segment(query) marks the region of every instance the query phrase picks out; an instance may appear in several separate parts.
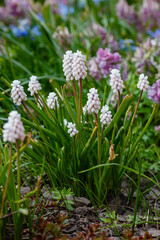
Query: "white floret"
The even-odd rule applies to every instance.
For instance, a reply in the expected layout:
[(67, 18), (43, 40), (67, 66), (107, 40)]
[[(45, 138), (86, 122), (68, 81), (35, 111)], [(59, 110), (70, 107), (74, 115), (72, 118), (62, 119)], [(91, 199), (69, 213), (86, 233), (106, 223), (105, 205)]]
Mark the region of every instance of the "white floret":
[(8, 118), (8, 122), (4, 124), (3, 129), (3, 141), (6, 142), (15, 143), (17, 139), (18, 140), (22, 140), (23, 141), (25, 137), (25, 134), (23, 124), (21, 120), (21, 118), (20, 114), (16, 111), (11, 111)]
[(11, 97), (13, 100), (13, 102), (19, 106), (21, 105), (22, 101), (26, 101), (27, 100), (27, 96), (24, 91), (24, 88), (20, 85), (20, 81), (18, 80), (14, 80), (11, 85), (12, 86), (11, 93)]
[(148, 76), (144, 76), (144, 74), (140, 74), (139, 79), (139, 81), (137, 85), (137, 88), (141, 90), (142, 91), (147, 91), (149, 87)]
[(93, 113), (98, 114), (100, 107), (101, 104), (99, 99), (98, 95), (97, 91), (98, 92), (95, 88), (91, 88), (89, 91), (88, 95), (87, 93), (88, 99), (88, 100), (86, 104), (86, 106), (88, 113), (89, 114)]
[(117, 69), (113, 69), (111, 70), (110, 79), (110, 85), (113, 91), (119, 91), (120, 93), (121, 94), (123, 90), (124, 86), (123, 84), (123, 80), (121, 79), (121, 75), (119, 70)]
[(76, 125), (71, 122), (68, 122), (67, 128), (68, 126), (68, 132), (70, 135), (70, 137), (72, 137), (76, 135), (77, 133), (78, 135), (78, 130), (76, 129)]
[(31, 76), (30, 78), (28, 92), (29, 90), (32, 97), (33, 95), (38, 93), (38, 91), (42, 89), (40, 84), (38, 80), (37, 81), (37, 76)]

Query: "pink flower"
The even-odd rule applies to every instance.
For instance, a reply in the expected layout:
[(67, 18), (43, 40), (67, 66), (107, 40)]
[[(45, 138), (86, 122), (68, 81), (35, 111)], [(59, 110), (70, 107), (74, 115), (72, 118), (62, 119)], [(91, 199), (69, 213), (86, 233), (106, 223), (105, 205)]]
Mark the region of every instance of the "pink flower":
[(112, 53), (111, 54), (110, 49), (106, 48), (104, 51), (102, 48), (99, 48), (97, 52), (97, 62), (101, 72), (104, 76), (104, 77), (108, 77), (107, 76), (111, 69), (116, 68), (116, 69), (120, 69), (120, 66), (121, 58), (120, 54), (116, 52), (117, 53)]
[(160, 124), (159, 126), (155, 126), (155, 131), (158, 132), (160, 131)]
[(148, 92), (148, 98), (152, 100), (152, 101), (156, 103), (160, 103), (160, 79), (159, 79), (154, 83), (153, 84), (149, 89)]
[(100, 80), (102, 77), (102, 75), (100, 71), (98, 66), (97, 59), (98, 58), (94, 57), (90, 59), (87, 64), (90, 76), (94, 78), (95, 78), (96, 81)]

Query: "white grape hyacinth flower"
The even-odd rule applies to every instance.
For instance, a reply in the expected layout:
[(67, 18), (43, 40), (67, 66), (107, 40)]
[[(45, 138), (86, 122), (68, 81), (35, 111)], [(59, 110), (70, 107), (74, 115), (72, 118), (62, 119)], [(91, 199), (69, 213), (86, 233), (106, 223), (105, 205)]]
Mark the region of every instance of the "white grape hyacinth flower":
[(74, 79), (72, 71), (73, 59), (73, 55), (72, 51), (66, 51), (66, 52), (63, 57), (63, 71), (66, 78), (66, 81), (70, 81), (69, 80), (73, 81)]
[(24, 91), (24, 88), (20, 85), (20, 81), (18, 80), (14, 80), (11, 85), (12, 86), (11, 93), (11, 98), (12, 98), (14, 103), (19, 106), (21, 105), (22, 101), (26, 101), (27, 100), (27, 96)]
[(110, 110), (109, 112), (109, 107), (107, 105), (103, 106), (103, 108), (101, 109), (100, 122), (104, 125), (109, 125), (110, 124), (112, 120), (112, 115)]
[(58, 99), (55, 92), (50, 92), (52, 93), (49, 93), (47, 100), (47, 104), (50, 109), (54, 109), (54, 111), (57, 105), (57, 110), (59, 108), (59, 104)]
[(76, 129), (76, 125), (74, 123), (70, 122), (69, 121), (67, 126), (68, 128), (68, 132), (70, 135), (70, 137), (72, 137), (76, 135), (77, 133), (78, 135), (78, 130)]
[(40, 84), (38, 80), (37, 81), (37, 76), (33, 76), (33, 74), (30, 78), (28, 92), (29, 90), (32, 97), (33, 95), (38, 93), (38, 91), (42, 89)]
[(25, 135), (23, 123), (22, 123), (20, 114), (16, 111), (11, 111), (8, 118), (8, 122), (4, 124), (3, 129), (3, 141), (6, 142), (15, 143), (17, 139), (18, 140), (22, 140), (23, 141), (25, 137)]
[(93, 113), (98, 114), (100, 108), (101, 102), (100, 102), (97, 89), (93, 88), (92, 88), (88, 91), (90, 92), (86, 95), (88, 96), (88, 100), (86, 104), (87, 109), (88, 113), (89, 114)]
[(84, 115), (86, 115), (87, 111), (87, 105), (86, 105), (82, 108), (83, 114)]
[(144, 74), (140, 74), (139, 79), (139, 81), (137, 85), (137, 88), (142, 91), (147, 91), (149, 87), (148, 76), (144, 76)]
[(77, 52), (73, 54), (73, 59), (72, 72), (73, 76), (75, 79), (75, 80), (79, 81), (77, 80), (84, 79), (87, 75), (87, 68), (85, 64), (86, 64), (86, 56), (81, 53), (81, 51), (77, 50)]
[(119, 91), (120, 93), (121, 94), (123, 90), (124, 86), (122, 78), (121, 80), (121, 75), (119, 70), (117, 69), (113, 69), (111, 70), (110, 79), (110, 85), (114, 93), (114, 91)]

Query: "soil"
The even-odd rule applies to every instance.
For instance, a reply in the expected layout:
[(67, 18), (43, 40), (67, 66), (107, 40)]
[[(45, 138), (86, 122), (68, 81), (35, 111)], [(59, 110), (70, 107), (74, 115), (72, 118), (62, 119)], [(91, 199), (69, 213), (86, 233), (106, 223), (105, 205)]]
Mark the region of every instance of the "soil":
[[(45, 188), (43, 188), (37, 203), (36, 210), (33, 221), (33, 239), (74, 239), (95, 239), (94, 236), (99, 236), (100, 232), (104, 237), (103, 239), (111, 239), (115, 240), (122, 239), (129, 239), (124, 237), (126, 230), (132, 230), (134, 212), (136, 197), (136, 191), (134, 194), (130, 203), (128, 203), (128, 188), (126, 192), (125, 183), (123, 187), (123, 192), (119, 194), (117, 198), (111, 197), (108, 200), (108, 206), (103, 206), (96, 209), (89, 200), (83, 197), (70, 197), (68, 200), (74, 201), (71, 205), (71, 209), (70, 211), (61, 199), (58, 203), (54, 198), (54, 194), (51, 192), (46, 192)], [(134, 236), (138, 236), (138, 240), (140, 235), (144, 236), (145, 232), (147, 231), (153, 236), (149, 239), (160, 239), (159, 221), (160, 217), (160, 191), (155, 185), (151, 191), (146, 194), (144, 199), (141, 201), (137, 211), (137, 223), (134, 229)], [(23, 234), (23, 239), (28, 240), (29, 238), (29, 230), (27, 225), (24, 225)], [(8, 237), (4, 240), (12, 239), (14, 231), (11, 224), (8, 229)], [(27, 187), (23, 187), (21, 190), (22, 196), (31, 190)], [(35, 198), (30, 199), (31, 210), (33, 209)]]

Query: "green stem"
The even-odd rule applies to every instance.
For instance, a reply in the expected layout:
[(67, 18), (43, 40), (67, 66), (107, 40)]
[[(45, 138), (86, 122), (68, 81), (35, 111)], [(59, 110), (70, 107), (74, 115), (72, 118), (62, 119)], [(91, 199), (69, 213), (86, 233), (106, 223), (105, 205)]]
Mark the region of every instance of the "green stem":
[(121, 159), (121, 161), (125, 150), (125, 148), (127, 144), (128, 140), (131, 130), (135, 117), (139, 106), (139, 102), (140, 103), (143, 91), (143, 89), (140, 94), (136, 108), (131, 121), (128, 131), (127, 136), (126, 136), (124, 145), (122, 150)]
[(143, 129), (141, 133), (138, 137), (131, 150), (129, 157), (131, 156), (135, 148), (139, 142), (143, 135), (145, 131), (146, 131), (150, 124), (154, 116), (156, 108), (156, 104), (154, 104), (154, 107), (151, 114), (149, 119), (148, 120), (148, 121)]
[(20, 195), (21, 197), (20, 192), (21, 181), (20, 170), (20, 159), (19, 144), (19, 140), (16, 140), (17, 154), (17, 177), (18, 191), (18, 198), (20, 201)]
[(76, 87), (75, 80), (72, 81), (73, 85), (74, 93), (75, 99), (76, 109), (78, 115), (78, 98), (77, 91)]
[[(98, 165), (102, 164), (101, 163), (101, 138), (99, 125), (98, 116), (99, 115), (95, 114), (96, 124), (98, 128), (97, 134), (98, 140)], [(99, 168), (99, 183), (101, 183), (101, 168)], [(100, 188), (101, 184), (99, 187), (99, 196), (100, 198), (101, 186)]]
[(117, 111), (118, 111), (120, 104), (121, 97), (120, 92), (118, 89), (118, 102)]
[(7, 191), (9, 180), (11, 170), (12, 160), (12, 145), (10, 142), (10, 158), (9, 165), (8, 174), (5, 187), (3, 194), (2, 201), (1, 209), (0, 216), (4, 215), (3, 214), (3, 210), (6, 196), (7, 192)]
[(82, 79), (80, 79), (80, 87), (79, 100), (79, 125), (81, 120), (81, 115), (82, 101)]

